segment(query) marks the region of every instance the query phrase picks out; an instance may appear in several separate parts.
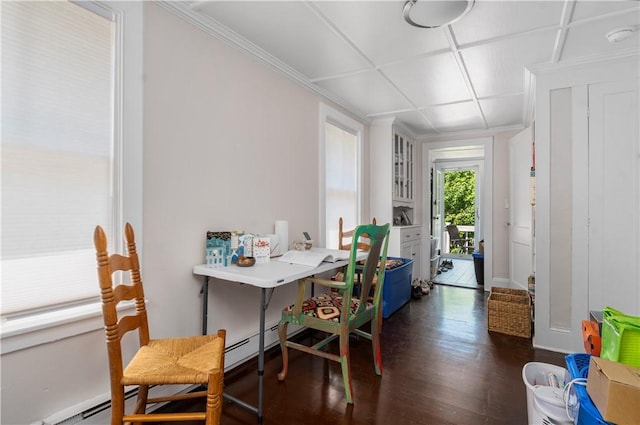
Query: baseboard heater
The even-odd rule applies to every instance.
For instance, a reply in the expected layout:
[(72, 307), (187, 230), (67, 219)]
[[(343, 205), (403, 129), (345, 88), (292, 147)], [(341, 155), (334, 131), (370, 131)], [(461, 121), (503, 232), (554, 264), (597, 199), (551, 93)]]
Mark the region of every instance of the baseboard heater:
[[(57, 413), (44, 420), (32, 423), (31, 425), (101, 425), (110, 422), (111, 410), (111, 402), (108, 394), (103, 397), (108, 400), (96, 404), (95, 399), (89, 402), (91, 406), (83, 408), (79, 405)], [(225, 373), (258, 356), (259, 338), (259, 332), (251, 336), (229, 345), (225, 350)], [(163, 386), (150, 388), (149, 397), (156, 397), (188, 392), (198, 387), (194, 385), (186, 386)], [(279, 343), (278, 325), (273, 325), (265, 329), (265, 350), (272, 348)], [(126, 409), (131, 410), (135, 404), (138, 391), (137, 388), (126, 392)], [(290, 337), (302, 331), (304, 328), (289, 326), (288, 336)], [(155, 405), (152, 410), (161, 406)]]

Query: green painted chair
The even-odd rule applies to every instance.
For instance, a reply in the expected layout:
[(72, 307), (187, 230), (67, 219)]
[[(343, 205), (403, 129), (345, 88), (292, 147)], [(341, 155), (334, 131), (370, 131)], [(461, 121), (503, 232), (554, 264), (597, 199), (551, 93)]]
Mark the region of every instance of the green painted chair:
[[(343, 282), (314, 278), (306, 278), (298, 282), (298, 293), (296, 303), (283, 309), (282, 316), (279, 325), (279, 335), (283, 364), (282, 371), (277, 375), (280, 382), (286, 379), (288, 368), (288, 347), (338, 362), (341, 366), (347, 402), (353, 404), (353, 393), (350, 372), (349, 349), (349, 333), (354, 333), (372, 341), (373, 357), (376, 375), (382, 375), (382, 366), (380, 344), (380, 328), (378, 324), (382, 315), (382, 294), (390, 224), (379, 226), (371, 224), (356, 226), (350, 251), (350, 258)], [(287, 328), (289, 323), (314, 329), (328, 333), (328, 337), (312, 346), (308, 346), (287, 340)], [(369, 250), (363, 266), (359, 265), (356, 257), (358, 244), (361, 238), (368, 238)], [(319, 287), (326, 287), (328, 292), (306, 299), (307, 283), (312, 283)], [(329, 343), (335, 339), (339, 339), (339, 353), (335, 354), (330, 351)], [(362, 275), (359, 290), (354, 291), (358, 271)], [(368, 298), (374, 279), (377, 274), (377, 281), (374, 287), (372, 300)], [(370, 331), (359, 329), (368, 323)]]

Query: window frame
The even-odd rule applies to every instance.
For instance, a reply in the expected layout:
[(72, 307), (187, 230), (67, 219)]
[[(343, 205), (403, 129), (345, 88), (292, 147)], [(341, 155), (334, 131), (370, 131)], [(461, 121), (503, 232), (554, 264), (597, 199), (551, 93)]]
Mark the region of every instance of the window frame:
[(363, 212), (363, 202), (364, 196), (363, 192), (364, 160), (363, 156), (364, 134), (364, 125), (360, 122), (335, 109), (324, 103), (320, 103), (320, 110), (319, 129), (320, 133), (319, 176), (320, 197), (319, 202), (319, 228), (320, 242), (322, 246), (326, 246), (326, 198), (327, 194), (326, 181), (326, 123), (329, 123), (351, 133), (355, 134), (357, 149), (356, 153), (357, 159), (356, 184), (357, 199), (356, 216), (360, 222), (362, 222)]
[[(114, 154), (114, 189), (118, 197), (114, 202), (116, 222), (114, 224), (115, 236), (113, 247), (123, 247), (122, 227), (125, 221), (130, 222), (136, 229), (136, 240), (140, 247), (139, 252), (142, 259), (142, 227), (143, 99), (142, 81), (143, 59), (143, 4), (138, 2), (115, 2), (105, 3), (70, 1), (72, 3), (113, 21), (115, 28), (114, 51), (114, 97), (113, 120)], [(1, 355), (103, 328), (101, 303), (97, 295), (96, 300), (85, 304), (68, 306), (41, 312), (4, 318), (0, 324)], [(96, 275), (96, 294), (98, 294)], [(132, 305), (123, 309), (131, 309)]]

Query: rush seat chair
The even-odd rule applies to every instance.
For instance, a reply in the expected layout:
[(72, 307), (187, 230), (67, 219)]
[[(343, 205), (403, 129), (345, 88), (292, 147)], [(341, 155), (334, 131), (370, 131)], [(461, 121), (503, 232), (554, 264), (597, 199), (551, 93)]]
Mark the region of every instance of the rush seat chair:
[[(343, 281), (335, 281), (316, 278), (307, 278), (298, 282), (298, 292), (295, 304), (284, 307), (279, 325), (279, 335), (283, 366), (277, 378), (284, 382), (288, 371), (288, 347), (340, 363), (347, 403), (353, 404), (353, 393), (350, 368), (349, 343), (349, 334), (354, 333), (371, 341), (376, 375), (382, 375), (382, 364), (380, 344), (380, 328), (379, 324), (382, 314), (382, 292), (384, 283), (385, 269), (378, 264), (386, 264), (389, 230), (389, 224), (378, 226), (372, 224), (356, 226), (350, 251), (350, 258)], [(311, 346), (287, 340), (287, 328), (289, 323), (314, 329), (329, 334), (325, 339)], [(363, 236), (369, 239), (369, 250), (363, 265), (359, 266), (357, 257), (358, 243)], [(309, 298), (305, 296), (307, 283), (312, 283), (319, 287), (327, 287), (326, 293)], [(354, 291), (357, 272), (362, 273), (361, 291)], [(338, 338), (338, 353), (331, 352), (330, 342)], [(375, 275), (377, 279), (371, 302), (367, 296), (372, 286)], [(368, 323), (369, 332), (359, 328)]]
[[(102, 228), (97, 226), (94, 233), (94, 244), (96, 249), (98, 278), (100, 287), (111, 383), (111, 424), (169, 421), (188, 421), (201, 420), (208, 425), (218, 425), (221, 418), (224, 368), (225, 330), (220, 330), (214, 335), (197, 336), (166, 339), (150, 339), (145, 299), (133, 229), (128, 222), (125, 227), (125, 238), (128, 256), (116, 254), (109, 255), (107, 251), (107, 238)], [(157, 413), (146, 413), (147, 405), (206, 396), (206, 408), (205, 412)], [(149, 388), (154, 385), (192, 384), (205, 386), (207, 390), (159, 398), (148, 398)], [(136, 353), (127, 365), (123, 364), (122, 338), (130, 331), (137, 331), (139, 346)], [(125, 414), (125, 386), (138, 386), (137, 404), (131, 414)], [(119, 316), (118, 303), (129, 300), (135, 300), (135, 314)], [(119, 271), (129, 271), (131, 284), (122, 283), (114, 285), (113, 274)]]

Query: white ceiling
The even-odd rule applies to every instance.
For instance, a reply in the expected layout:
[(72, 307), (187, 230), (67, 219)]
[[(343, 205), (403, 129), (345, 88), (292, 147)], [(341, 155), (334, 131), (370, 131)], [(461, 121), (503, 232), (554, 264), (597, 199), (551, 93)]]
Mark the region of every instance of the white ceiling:
[(527, 68), (578, 63), (599, 58), (635, 54), (640, 50), (639, 31), (627, 40), (613, 44), (606, 41), (605, 34), (615, 28), (628, 25), (640, 26), (640, 1), (492, 1), (478, 0), (469, 14), (455, 24), (439, 29), (422, 29), (410, 26), (401, 18), (404, 0), (388, 1), (353, 0), (349, 1), (193, 1), (164, 3), (167, 7), (199, 26), (259, 57), (287, 74), (298, 82), (318, 92), (367, 120), (396, 116), (417, 138), (499, 128), (524, 128), (532, 117), (533, 85)]

